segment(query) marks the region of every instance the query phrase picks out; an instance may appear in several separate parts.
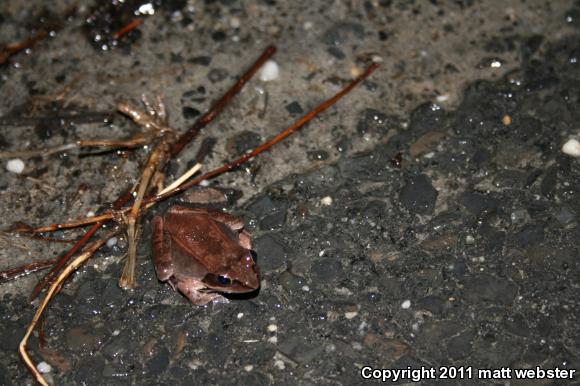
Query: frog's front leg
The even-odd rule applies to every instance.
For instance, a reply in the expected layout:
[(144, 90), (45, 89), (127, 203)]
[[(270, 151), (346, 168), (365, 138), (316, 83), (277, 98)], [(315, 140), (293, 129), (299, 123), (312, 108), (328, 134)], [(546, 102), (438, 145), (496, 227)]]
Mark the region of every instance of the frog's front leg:
[(207, 291), (207, 286), (201, 281), (191, 279), (187, 280), (179, 280), (172, 276), (169, 281), (173, 288), (181, 293), (192, 303), (199, 306), (205, 305), (211, 302), (224, 303), (229, 303), (228, 299), (217, 293)]

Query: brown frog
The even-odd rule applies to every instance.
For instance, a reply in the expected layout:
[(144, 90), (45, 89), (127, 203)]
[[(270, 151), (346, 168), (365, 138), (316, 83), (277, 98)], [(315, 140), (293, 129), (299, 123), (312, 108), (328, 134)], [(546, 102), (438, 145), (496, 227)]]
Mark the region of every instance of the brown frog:
[(251, 249), (250, 235), (243, 229), (244, 223), (242, 219), (219, 211), (177, 205), (170, 208), (164, 216), (156, 216), (152, 222), (152, 244), (154, 263), (158, 279), (162, 281), (168, 281), (173, 288), (187, 297), (193, 304), (204, 305), (212, 301), (228, 301), (221, 294), (243, 293), (252, 292), (260, 287), (259, 272), (255, 254)]

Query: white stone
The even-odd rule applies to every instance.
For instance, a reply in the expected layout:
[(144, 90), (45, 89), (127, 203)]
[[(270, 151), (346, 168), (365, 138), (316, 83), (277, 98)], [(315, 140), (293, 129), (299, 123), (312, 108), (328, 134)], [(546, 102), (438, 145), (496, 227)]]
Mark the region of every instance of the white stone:
[(117, 244), (118, 240), (117, 237), (113, 237), (109, 239), (108, 238), (106, 245), (110, 248)]
[(241, 22), (239, 18), (235, 17), (232, 17), (230, 20), (230, 26), (233, 28), (239, 28), (241, 26)]
[(272, 60), (268, 60), (263, 66), (260, 72), (259, 76), (260, 80), (266, 82), (276, 80), (279, 76), (279, 68), (278, 64), (274, 61)]
[(358, 312), (356, 311), (353, 311), (349, 312), (345, 312), (345, 315), (344, 313), (345, 318), (349, 320), (352, 319), (358, 315)]
[(43, 361), (37, 364), (37, 370), (41, 373), (45, 374), (51, 372), (52, 368), (49, 364)]
[(333, 201), (332, 197), (331, 196), (327, 196), (323, 198), (322, 197), (321, 202), (320, 200), (321, 204), (325, 206), (329, 206), (332, 205)]
[(276, 361), (275, 359), (274, 365), (277, 369), (282, 370), (286, 369), (285, 368), (285, 363), (281, 360), (277, 359)]
[(570, 155), (574, 157), (580, 157), (580, 143), (578, 140), (574, 139), (569, 139), (562, 147), (562, 152), (566, 154)]
[(12, 159), (7, 162), (7, 163), (6, 167), (8, 171), (18, 174), (22, 173), (25, 167), (25, 166), (24, 162), (20, 159)]
[(411, 305), (411, 301), (410, 300), (406, 300), (401, 303), (401, 308), (405, 309), (409, 309)]

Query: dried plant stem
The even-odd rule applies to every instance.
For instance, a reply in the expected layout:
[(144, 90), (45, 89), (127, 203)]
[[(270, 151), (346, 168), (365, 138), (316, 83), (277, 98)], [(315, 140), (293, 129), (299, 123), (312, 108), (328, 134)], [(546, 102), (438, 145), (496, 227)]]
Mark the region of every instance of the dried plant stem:
[(76, 252), (78, 252), (98, 230), (102, 226), (102, 222), (97, 222), (82, 236), (72, 248), (68, 250), (66, 254), (58, 260), (58, 261), (49, 272), (48, 274), (44, 276), (42, 280), (39, 281), (32, 291), (29, 299), (31, 300), (35, 298), (40, 292), (53, 278), (56, 274)]
[(51, 284), (45, 296), (41, 302), (19, 345), (19, 352), (23, 360), (37, 382), (44, 386), (49, 386), (48, 383), (36, 368), (26, 350), (26, 346), (29, 338), (42, 316), (46, 307), (65, 280), (82, 264), (106, 242), (110, 238), (118, 234), (121, 230), (116, 230), (109, 233), (103, 238), (93, 242), (58, 275), (55, 281)]
[(11, 56), (19, 52), (32, 47), (39, 41), (45, 38), (49, 35), (47, 30), (40, 30), (34, 35), (30, 38), (26, 40), (19, 42), (9, 44), (3, 48), (0, 52), (0, 65), (6, 63)]
[(127, 221), (128, 249), (128, 255), (121, 275), (119, 281), (120, 288), (134, 288), (135, 284), (134, 276), (136, 256), (137, 241), (138, 243), (136, 224), (141, 208), (144, 196), (149, 188), (153, 176), (156, 171), (164, 166), (169, 146), (166, 142), (163, 142), (154, 148), (142, 173), (135, 199), (128, 216)]
[(60, 145), (48, 148), (19, 151), (12, 151), (0, 152), (0, 159), (11, 158), (17, 158), (47, 157), (51, 155), (85, 148), (133, 149), (151, 143), (157, 133), (149, 131), (150, 132), (140, 133), (129, 139), (125, 140), (104, 140), (100, 139), (96, 140), (83, 140), (72, 143)]
[(16, 279), (21, 276), (27, 274), (31, 273), (53, 266), (57, 261), (57, 259), (48, 259), (50, 260), (37, 261), (27, 264), (23, 266), (6, 270), (0, 272), (0, 284), (8, 281)]
[[(245, 154), (237, 159), (195, 178), (173, 190), (164, 193), (150, 199), (154, 201), (160, 201), (180, 192), (184, 191), (201, 182), (201, 181), (209, 179), (229, 171), (239, 166), (275, 145), (289, 136), (301, 128), (322, 112), (336, 103), (373, 72), (378, 68), (378, 63), (373, 63), (360, 75), (340, 91), (332, 97), (324, 101), (299, 119), (292, 125), (281, 132), (273, 138), (265, 142), (249, 153)], [(150, 202), (150, 200), (145, 201)]]
[(51, 155), (68, 151), (78, 148), (78, 145), (75, 143), (60, 145), (48, 148), (30, 150), (14, 151), (8, 151), (0, 152), (0, 159), (11, 158), (23, 158), (42, 157), (46, 157)]
[(158, 196), (175, 189), (181, 185), (190, 178), (198, 171), (202, 168), (200, 163), (196, 163), (196, 164), (180, 177), (172, 183), (166, 187), (157, 194)]
[[(373, 62), (364, 72), (331, 98), (324, 101), (302, 117), (298, 119), (295, 123), (281, 132), (273, 138), (263, 143), (252, 151), (227, 164), (206, 173), (172, 190), (164, 189), (163, 193), (143, 199), (146, 204), (160, 201), (188, 189), (204, 180), (212, 178), (229, 171), (239, 166), (275, 145), (301, 128), (319, 114), (333, 105), (343, 97), (378, 68), (378, 64)], [(70, 223), (58, 224), (54, 224), (47, 227), (33, 229), (29, 232), (45, 232), (58, 229), (78, 227), (76, 226), (89, 224), (95, 221), (103, 221), (112, 219), (114, 216), (114, 212), (105, 212), (102, 215), (79, 220)], [(125, 208), (121, 213), (127, 213), (130, 208)]]
[(173, 145), (171, 149), (171, 156), (174, 157), (180, 153), (184, 147), (196, 137), (200, 130), (212, 121), (227, 105), (231, 100), (255, 74), (264, 63), (276, 52), (276, 48), (273, 46), (268, 46), (257, 60), (252, 65), (224, 95), (202, 116), (194, 124), (189, 130), (182, 134), (179, 138)]

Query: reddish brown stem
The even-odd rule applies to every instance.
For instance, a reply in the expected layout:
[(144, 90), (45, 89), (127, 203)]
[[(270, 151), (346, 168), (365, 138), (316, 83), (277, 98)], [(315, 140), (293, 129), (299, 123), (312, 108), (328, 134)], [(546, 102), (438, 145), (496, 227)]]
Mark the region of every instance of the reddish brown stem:
[(370, 75), (378, 67), (378, 63), (373, 63), (359, 76), (331, 98), (323, 102), (306, 114), (300, 118), (292, 125), (271, 139), (267, 141), (249, 153), (245, 154), (239, 158), (189, 181), (174, 190), (162, 195), (148, 199), (146, 202), (160, 201), (168, 197), (188, 189), (204, 180), (212, 178), (237, 167), (283, 140), (304, 126), (319, 114), (333, 105), (340, 99), (347, 94), (362, 81)]
[(24, 265), (19, 267), (6, 270), (0, 272), (0, 284), (12, 280), (17, 279), (18, 277), (44, 269), (45, 269), (53, 265), (57, 262), (57, 259), (50, 259), (48, 260), (38, 261)]
[(276, 49), (274, 46), (269, 46), (254, 63), (247, 72), (242, 75), (236, 83), (212, 106), (210, 110), (197, 120), (194, 124), (187, 132), (183, 133), (173, 145), (170, 152), (171, 157), (174, 157), (181, 152), (184, 146), (196, 137), (200, 130), (214, 119), (216, 115), (220, 113), (231, 100), (243, 87), (266, 61), (275, 53)]
[(69, 260), (75, 253), (81, 249), (103, 224), (102, 222), (97, 222), (78, 240), (73, 247), (66, 252), (66, 254), (61, 257), (53, 267), (37, 284), (33, 289), (29, 298), (29, 300), (33, 300), (41, 291), (46, 285), (48, 285), (61, 269)]
[(143, 19), (135, 19), (123, 27), (113, 34), (113, 38), (117, 40), (128, 33), (136, 28), (143, 23)]
[(39, 41), (45, 38), (48, 34), (46, 30), (41, 30), (35, 34), (35, 35), (28, 39), (20, 42), (9, 44), (0, 52), (0, 65), (5, 63), (13, 55), (21, 51), (33, 46)]
[[(32, 301), (47, 285), (51, 284), (58, 273), (66, 264), (74, 254), (87, 244), (89, 240), (103, 224), (103, 222), (97, 222), (91, 226), (91, 227), (75, 244), (71, 249), (67, 251), (65, 255), (58, 259), (57, 263), (53, 267), (37, 284), (34, 288), (29, 298)], [(130, 191), (128, 190), (113, 203), (113, 210), (118, 210), (129, 201), (132, 196)]]

